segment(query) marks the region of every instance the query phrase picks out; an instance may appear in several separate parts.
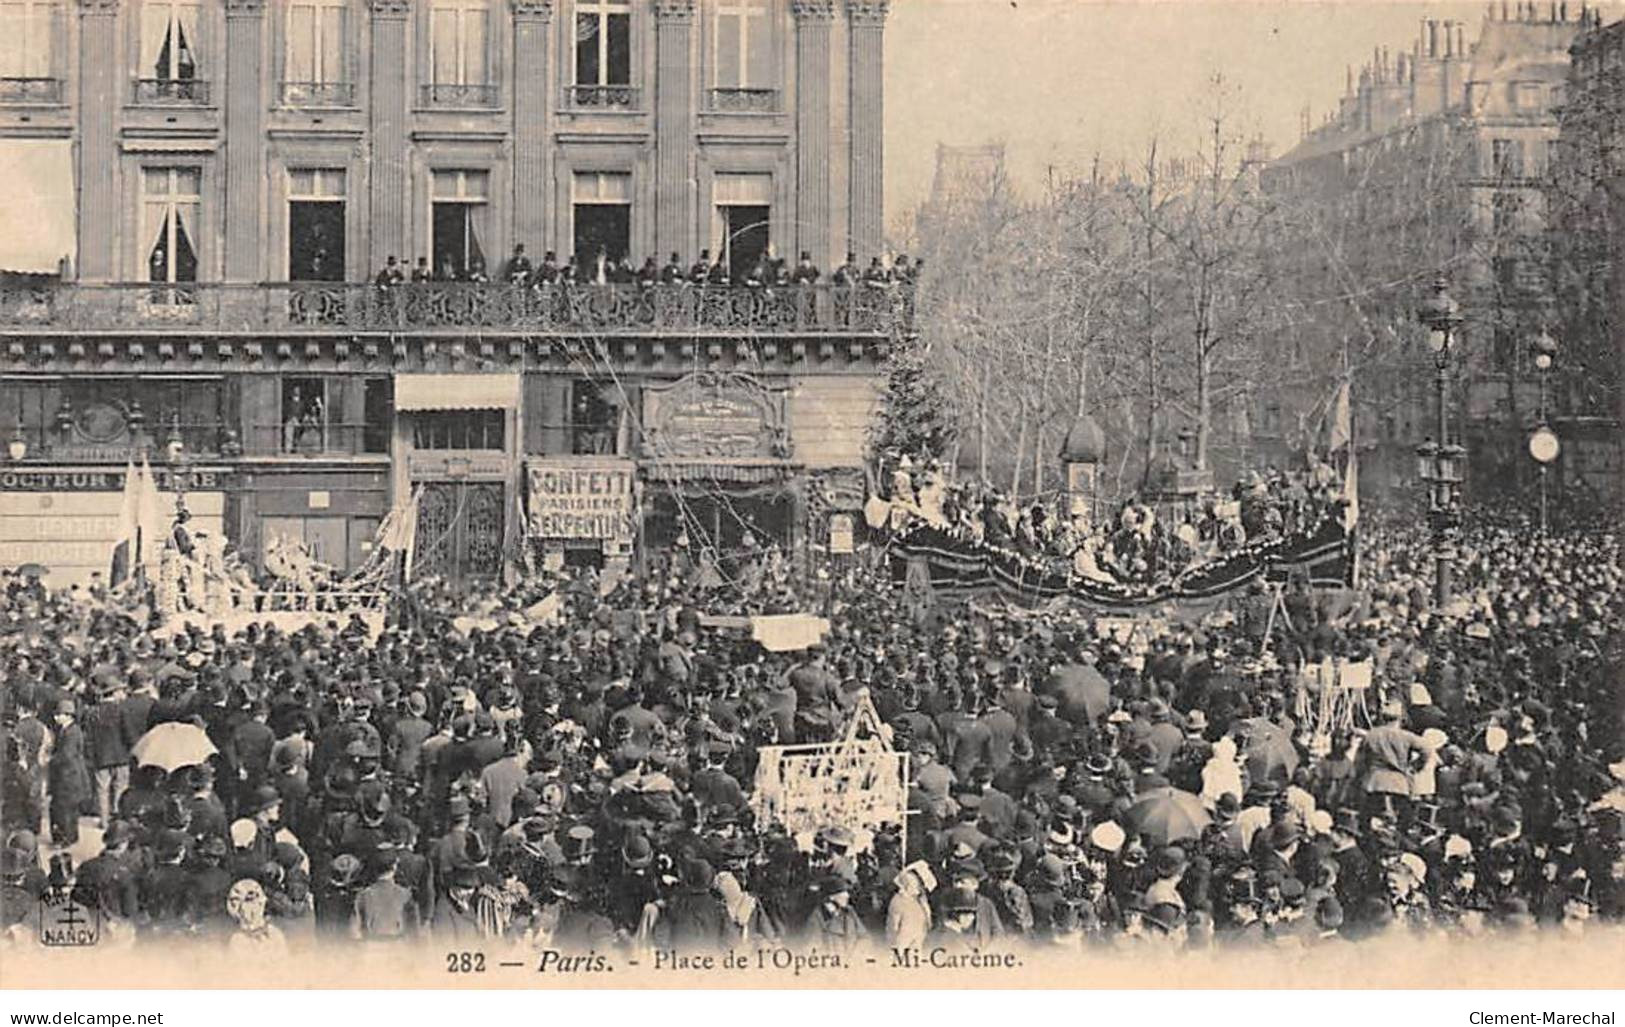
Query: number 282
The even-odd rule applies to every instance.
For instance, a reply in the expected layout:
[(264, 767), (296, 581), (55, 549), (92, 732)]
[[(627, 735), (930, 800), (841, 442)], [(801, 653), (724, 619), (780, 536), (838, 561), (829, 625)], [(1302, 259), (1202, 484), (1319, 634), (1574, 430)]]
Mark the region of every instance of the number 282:
[(449, 952), (445, 954), (446, 964), (446, 973), (485, 973), (485, 954), (481, 952), (464, 952)]

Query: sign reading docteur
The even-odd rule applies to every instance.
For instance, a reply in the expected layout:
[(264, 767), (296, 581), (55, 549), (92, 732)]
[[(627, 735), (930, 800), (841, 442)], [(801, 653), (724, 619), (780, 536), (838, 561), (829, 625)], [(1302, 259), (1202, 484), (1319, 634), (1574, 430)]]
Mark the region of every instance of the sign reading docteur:
[(548, 539), (591, 539), (611, 541), (629, 541), (636, 533), (635, 481), (636, 464), (628, 460), (534, 459), (527, 462), (528, 508), (532, 536)]

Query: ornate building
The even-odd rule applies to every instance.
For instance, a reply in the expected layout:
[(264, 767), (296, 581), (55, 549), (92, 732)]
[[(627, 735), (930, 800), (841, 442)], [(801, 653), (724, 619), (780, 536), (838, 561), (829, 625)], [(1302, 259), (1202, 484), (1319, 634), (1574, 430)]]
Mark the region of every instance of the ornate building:
[[(181, 453), (165, 483), (184, 490), (193, 518), (256, 558), (273, 535), (292, 536), (341, 569), (362, 563), (384, 513), (421, 487), (420, 566), (461, 580), (496, 575), (527, 530), (549, 554), (585, 559), (678, 538), (722, 547), (818, 539), (826, 506), (857, 502), (865, 428), (879, 391), (884, 353), (912, 324), (908, 288), (832, 287), (829, 274), (848, 253), (877, 254), (882, 234), (882, 52), (888, 0), (7, 0), (0, 11), (0, 169), (14, 188), (0, 232), (0, 426), (14, 458), (0, 464), (0, 564), (39, 561), (60, 581), (81, 580), (107, 564), (127, 459)], [(732, 285), (613, 284), (616, 259), (688, 267), (704, 250), (732, 271)], [(761, 260), (805, 254), (825, 272), (817, 285), (780, 288), (739, 285)], [(577, 255), (588, 285), (512, 285), (506, 273), (518, 245), (533, 266)], [(393, 260), (408, 281), (379, 284)]]
[[(1262, 172), (1264, 187), (1286, 202), (1299, 202), (1316, 238), (1284, 255), (1283, 275), (1319, 282), (1320, 292), (1283, 344), (1284, 378), (1300, 384), (1264, 397), (1255, 420), (1264, 450), (1275, 444), (1282, 459), (1303, 442), (1343, 373), (1355, 377), (1356, 438), (1362, 449), (1362, 486), (1367, 496), (1414, 495), (1414, 447), (1436, 431), (1429, 361), (1413, 311), (1435, 272), (1446, 271), (1465, 315), (1452, 417), (1471, 452), (1468, 491), (1486, 497), (1534, 487), (1539, 468), (1525, 452), (1526, 434), (1541, 415), (1542, 385), (1532, 342), (1544, 331), (1562, 331), (1550, 260), (1550, 203), (1560, 119), (1568, 83), (1571, 44), (1596, 22), (1595, 12), (1576, 4), (1496, 1), (1472, 41), (1461, 22), (1424, 21), (1408, 53), (1379, 50), (1357, 75), (1351, 70), (1340, 108)], [(1618, 482), (1612, 440), (1590, 431), (1573, 442), (1558, 469), (1565, 481)]]

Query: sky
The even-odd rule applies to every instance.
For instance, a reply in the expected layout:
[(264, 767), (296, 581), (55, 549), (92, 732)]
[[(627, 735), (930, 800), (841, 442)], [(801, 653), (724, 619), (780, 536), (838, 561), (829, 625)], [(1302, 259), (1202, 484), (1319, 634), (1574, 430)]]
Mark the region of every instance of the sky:
[[(1135, 158), (1155, 135), (1162, 151), (1194, 152), (1214, 73), (1222, 73), (1233, 89), (1233, 106), (1246, 136), (1261, 133), (1277, 155), (1299, 141), (1300, 112), (1306, 104), (1316, 125), (1344, 92), (1346, 67), (1370, 61), (1374, 46), (1409, 51), (1423, 19), (1464, 20), (1469, 45), (1487, 13), (1485, 2), (1455, 3), (1278, 0), (1262, 3), (1255, 0), (893, 0), (885, 32), (886, 206), (889, 223), (928, 195), (939, 142), (958, 146), (1003, 141), (1008, 169), (1019, 188), (1041, 188), (1047, 169), (1085, 171), (1097, 151), (1109, 162)], [(1604, 21), (1618, 18), (1618, 9), (1604, 6)], [(1569, 15), (1576, 18), (1580, 0), (1570, 0)]]

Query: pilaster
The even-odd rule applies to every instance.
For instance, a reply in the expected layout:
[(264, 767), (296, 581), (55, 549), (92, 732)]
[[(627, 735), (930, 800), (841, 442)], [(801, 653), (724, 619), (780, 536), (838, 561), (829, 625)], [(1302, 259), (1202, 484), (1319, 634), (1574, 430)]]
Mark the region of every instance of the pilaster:
[(798, 249), (808, 251), (818, 266), (831, 269), (840, 263), (831, 250), (831, 145), (832, 33), (836, 12), (836, 0), (793, 0), (792, 9), (797, 23), (796, 68), (796, 127), (797, 189), (796, 230)]
[(118, 0), (79, 0), (80, 24), (78, 57), (80, 109), (77, 277), (86, 282), (108, 282), (118, 276), (117, 229), (120, 219), (116, 172), (118, 159), (116, 113), (128, 99), (129, 83), (119, 78)]
[(226, 40), (224, 115), (226, 207), (225, 222), (225, 281), (252, 282), (266, 278), (264, 234), (265, 175), (263, 58), (264, 0), (225, 0)]
[(880, 253), (884, 238), (883, 186), (884, 150), (883, 69), (885, 20), (889, 10), (889, 0), (846, 0), (849, 28), (849, 111), (851, 143), (850, 160), (849, 246), (862, 261)]
[(407, 252), (406, 228), (409, 221), (409, 191), (406, 137), (412, 75), (407, 65), (410, 0), (369, 0), (371, 19), (371, 38), (369, 107), (371, 151), (370, 156), (370, 268), (382, 267), (390, 254), (411, 265), (414, 254)]
[(655, 0), (657, 48), (655, 96), (657, 183), (656, 208), (656, 250), (662, 260), (670, 252), (678, 252), (685, 261), (698, 250), (693, 237), (695, 219), (692, 207), (697, 191), (694, 182), (694, 97), (693, 34), (696, 0)]
[(551, 195), (547, 139), (550, 99), (554, 94), (548, 58), (549, 30), (553, 15), (553, 0), (511, 0), (513, 19), (513, 145), (514, 163), (513, 186), (514, 240), (533, 250), (536, 261), (551, 242), (546, 233), (546, 198)]

